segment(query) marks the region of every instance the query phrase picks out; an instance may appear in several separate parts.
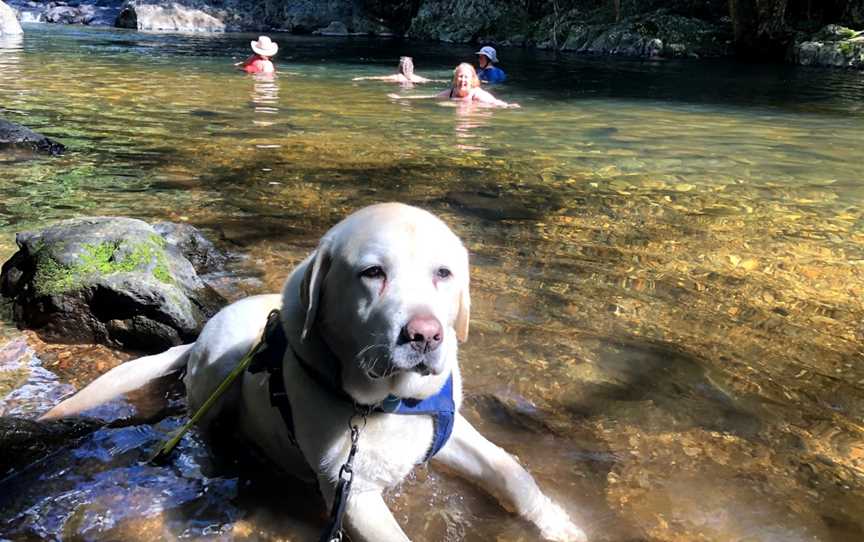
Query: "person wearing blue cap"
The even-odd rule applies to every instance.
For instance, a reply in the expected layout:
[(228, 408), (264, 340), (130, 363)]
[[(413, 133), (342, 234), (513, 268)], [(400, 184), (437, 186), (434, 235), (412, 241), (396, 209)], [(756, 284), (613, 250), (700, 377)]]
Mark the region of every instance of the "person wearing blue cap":
[(494, 65), (498, 62), (496, 50), (490, 46), (485, 46), (476, 52), (479, 69), (477, 72), (480, 81), (488, 83), (500, 83), (506, 81), (506, 74), (502, 69)]

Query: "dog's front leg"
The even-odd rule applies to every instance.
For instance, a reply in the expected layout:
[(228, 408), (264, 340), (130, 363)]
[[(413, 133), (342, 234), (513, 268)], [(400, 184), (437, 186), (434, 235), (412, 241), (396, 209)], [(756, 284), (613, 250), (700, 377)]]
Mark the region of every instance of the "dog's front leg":
[(346, 512), (345, 521), (348, 532), (353, 542), (411, 542), (407, 536), (398, 524), (389, 508), (383, 500), (381, 493), (374, 491), (366, 491), (350, 495)]
[(495, 496), (504, 507), (519, 514), (536, 525), (545, 539), (562, 542), (585, 542), (587, 538), (584, 532), (572, 522), (566, 512), (542, 493), (531, 475), (518, 463), (514, 457), (482, 436), (463, 416), (457, 414), (451, 438), (434, 458), (449, 468), (474, 481)]
[[(384, 501), (381, 493), (373, 490), (359, 491), (355, 489), (350, 493), (343, 522), (352, 542), (410, 542), (410, 540), (398, 524), (389, 508)], [(332, 507), (333, 496), (335, 492), (335, 487), (328, 483), (321, 486), (324, 491), (328, 507)]]

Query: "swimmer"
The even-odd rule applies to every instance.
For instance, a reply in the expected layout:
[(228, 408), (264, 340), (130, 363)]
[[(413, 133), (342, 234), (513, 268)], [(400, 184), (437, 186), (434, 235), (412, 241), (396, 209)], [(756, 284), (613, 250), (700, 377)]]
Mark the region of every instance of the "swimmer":
[(258, 40), (250, 42), (253, 54), (243, 62), (234, 64), (248, 73), (262, 73), (267, 74), (272, 73), (276, 70), (270, 58), (274, 56), (278, 50), (278, 45), (267, 36), (260, 36)]
[(412, 57), (402, 56), (399, 61), (398, 70), (396, 74), (385, 76), (375, 76), (357, 77), (353, 78), (354, 81), (365, 80), (375, 80), (393, 82), (404, 84), (419, 83), (426, 83), (433, 80), (419, 76), (414, 73), (414, 66)]
[(480, 81), (473, 66), (467, 63), (463, 63), (458, 65), (454, 71), (453, 79), (450, 88), (443, 91), (436, 97), (469, 102), (475, 102), (502, 107), (509, 107), (516, 108), (521, 107), (517, 104), (512, 104), (496, 98), (490, 93), (480, 87)]
[(476, 53), (479, 69), (477, 73), (481, 82), (490, 83), (500, 83), (506, 81), (506, 75), (504, 71), (495, 65), (498, 61), (496, 50), (490, 46), (484, 46)]

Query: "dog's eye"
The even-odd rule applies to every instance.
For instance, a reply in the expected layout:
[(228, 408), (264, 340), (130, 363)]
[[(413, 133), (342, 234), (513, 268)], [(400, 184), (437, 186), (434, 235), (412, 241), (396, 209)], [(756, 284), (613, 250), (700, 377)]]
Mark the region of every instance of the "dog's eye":
[(445, 267), (441, 267), (436, 270), (435, 274), (437, 279), (447, 279), (451, 277), (452, 273), (449, 269)]
[(372, 266), (365, 269), (360, 273), (360, 277), (364, 278), (373, 279), (382, 279), (386, 277), (384, 270), (381, 266)]

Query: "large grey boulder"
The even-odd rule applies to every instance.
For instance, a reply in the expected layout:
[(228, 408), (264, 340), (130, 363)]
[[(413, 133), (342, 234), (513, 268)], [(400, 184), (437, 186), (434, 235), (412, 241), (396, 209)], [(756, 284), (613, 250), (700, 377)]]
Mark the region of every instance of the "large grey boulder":
[(11, 35), (15, 35), (23, 33), (22, 28), (13, 9), (0, 0), (0, 36)]
[(64, 5), (57, 5), (50, 7), (44, 12), (43, 17), (44, 22), (62, 24), (90, 24), (94, 19), (96, 15), (96, 6), (89, 4), (83, 4), (78, 6)]
[(857, 31), (837, 25), (828, 25), (806, 40), (795, 44), (793, 51), (794, 63), (807, 66), (825, 66), (864, 69), (864, 31)]
[(188, 32), (221, 32), (231, 29), (227, 27), (225, 20), (228, 14), (223, 11), (212, 9), (203, 3), (195, 2), (166, 2), (146, 0), (130, 0), (123, 5), (115, 23), (116, 27), (153, 31)]
[(96, 342), (138, 351), (157, 352), (171, 346), (194, 340), (207, 320), (225, 304), (225, 299), (203, 282), (179, 247), (167, 241), (152, 227), (143, 221), (128, 218), (92, 217), (64, 221), (41, 231), (19, 233), (15, 238), (20, 249), (3, 265), (0, 277), (0, 293), (13, 300), (13, 317), (20, 327), (33, 329), (46, 339), (61, 342)]
[(7, 148), (27, 149), (54, 154), (62, 153), (65, 149), (63, 145), (31, 130), (25, 127), (0, 119), (0, 150)]

